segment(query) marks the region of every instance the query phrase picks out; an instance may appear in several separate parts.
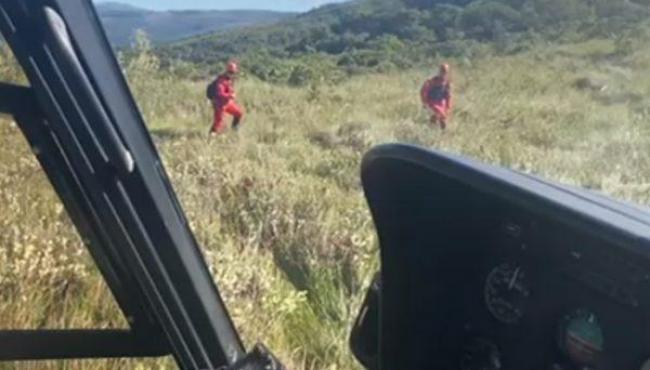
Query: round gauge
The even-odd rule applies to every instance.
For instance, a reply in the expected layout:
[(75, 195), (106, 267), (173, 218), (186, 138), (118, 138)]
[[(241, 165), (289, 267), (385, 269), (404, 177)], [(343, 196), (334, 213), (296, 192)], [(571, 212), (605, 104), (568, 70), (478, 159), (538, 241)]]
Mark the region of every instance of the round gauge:
[(598, 364), (600, 356), (604, 350), (604, 333), (597, 317), (593, 312), (585, 309), (579, 309), (564, 317), (560, 329), (560, 349), (576, 364), (582, 366), (594, 366)]
[(488, 310), (498, 321), (507, 324), (515, 324), (521, 319), (524, 313), (525, 304), (530, 295), (530, 291), (527, 286), (526, 275), (522, 267), (516, 264), (507, 262), (496, 267), (488, 274), (484, 289), (484, 296)]

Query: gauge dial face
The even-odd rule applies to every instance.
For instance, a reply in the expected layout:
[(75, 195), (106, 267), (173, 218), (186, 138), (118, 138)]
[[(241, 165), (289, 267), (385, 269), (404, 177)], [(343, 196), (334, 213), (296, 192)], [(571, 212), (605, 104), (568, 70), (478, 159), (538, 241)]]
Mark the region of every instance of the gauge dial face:
[(597, 365), (600, 357), (604, 350), (604, 333), (597, 317), (594, 313), (586, 309), (578, 309), (564, 317), (561, 324), (560, 339), (560, 347), (567, 356), (577, 365)]
[(496, 267), (488, 274), (484, 289), (484, 296), (487, 307), (490, 313), (499, 321), (506, 324), (513, 324), (518, 323), (524, 314), (524, 308), (527, 300), (530, 296), (530, 291), (527, 285), (526, 274), (523, 268), (519, 264), (507, 262)]

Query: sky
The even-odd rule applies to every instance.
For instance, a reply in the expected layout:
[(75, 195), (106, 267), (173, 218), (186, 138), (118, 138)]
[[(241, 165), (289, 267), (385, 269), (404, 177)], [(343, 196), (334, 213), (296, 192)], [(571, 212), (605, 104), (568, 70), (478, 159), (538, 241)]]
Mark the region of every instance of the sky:
[[(318, 6), (328, 3), (341, 2), (346, 0), (114, 0), (110, 1), (124, 3), (148, 9), (157, 10), (168, 10), (172, 9), (176, 10), (185, 9), (216, 9), (220, 10), (233, 9), (263, 9), (283, 11), (306, 11)], [(100, 0), (99, 2), (105, 2), (104, 0)]]

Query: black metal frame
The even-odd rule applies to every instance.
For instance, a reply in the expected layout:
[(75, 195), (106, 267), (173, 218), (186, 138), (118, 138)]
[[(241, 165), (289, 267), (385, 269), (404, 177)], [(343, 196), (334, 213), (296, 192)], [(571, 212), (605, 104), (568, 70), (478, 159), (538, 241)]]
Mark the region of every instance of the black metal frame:
[[(0, 332), (0, 360), (28, 360), (59, 359), (163, 356), (171, 353), (166, 342), (160, 340), (160, 336), (141, 337), (128, 330), (8, 330)], [(25, 135), (29, 140), (35, 153), (48, 173), (62, 181), (68, 173), (60, 172), (61, 167), (57, 167), (55, 156), (50, 156), (53, 145), (51, 141), (37, 138), (38, 123), (43, 124), (45, 121), (39, 111), (38, 104), (30, 88), (0, 83), (0, 113), (12, 115)], [(66, 204), (70, 211), (75, 211), (77, 216), (76, 223), (80, 225), (82, 215), (71, 205)], [(66, 191), (72, 190), (63, 183), (54, 184), (57, 190)], [(94, 254), (99, 261), (105, 258), (99, 254)], [(105, 276), (112, 273), (106, 265), (107, 270)]]
[(107, 40), (90, 0), (0, 0), (0, 30), (28, 77), (31, 88), (0, 83), (0, 111), (12, 115), (22, 131), (76, 226), (130, 326), (130, 330), (0, 331), (0, 360), (159, 356), (172, 354), (182, 369), (252, 368), (250, 362), (274, 368), (281, 368), (267, 351), (258, 349), (247, 356), (245, 351), (187, 222), (147, 130)]

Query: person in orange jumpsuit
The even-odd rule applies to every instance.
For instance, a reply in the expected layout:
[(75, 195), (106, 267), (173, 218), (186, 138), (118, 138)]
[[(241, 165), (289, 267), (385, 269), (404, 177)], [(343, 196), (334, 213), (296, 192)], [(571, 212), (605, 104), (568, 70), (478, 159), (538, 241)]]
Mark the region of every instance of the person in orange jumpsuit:
[(438, 124), (443, 130), (446, 128), (452, 107), (451, 83), (449, 78), (450, 72), (450, 68), (448, 64), (442, 64), (437, 75), (425, 82), (420, 92), (423, 105), (430, 110), (432, 114), (430, 120), (432, 124)]
[(225, 117), (227, 114), (233, 116), (232, 126), (234, 130), (238, 129), (243, 116), (243, 110), (235, 101), (236, 95), (234, 87), (234, 79), (239, 71), (238, 63), (234, 62), (229, 62), (226, 67), (226, 71), (222, 74), (218, 76), (214, 83), (213, 105), (214, 109), (214, 119), (213, 124), (210, 130), (210, 134), (217, 134), (222, 133), (225, 129)]

